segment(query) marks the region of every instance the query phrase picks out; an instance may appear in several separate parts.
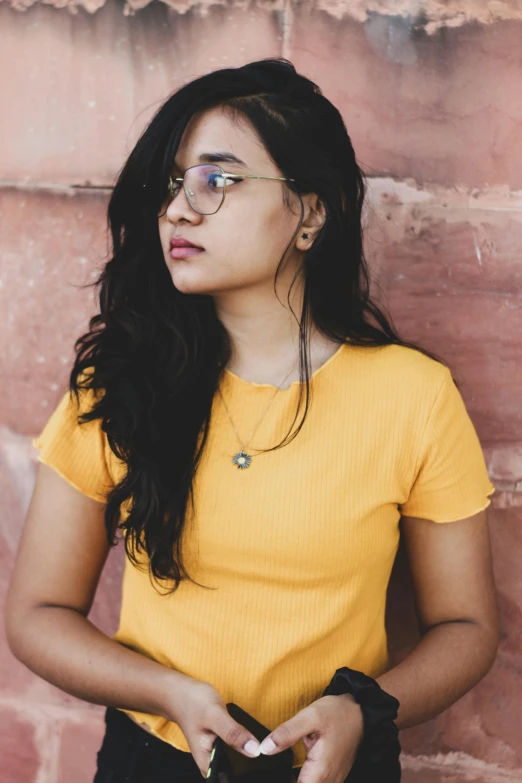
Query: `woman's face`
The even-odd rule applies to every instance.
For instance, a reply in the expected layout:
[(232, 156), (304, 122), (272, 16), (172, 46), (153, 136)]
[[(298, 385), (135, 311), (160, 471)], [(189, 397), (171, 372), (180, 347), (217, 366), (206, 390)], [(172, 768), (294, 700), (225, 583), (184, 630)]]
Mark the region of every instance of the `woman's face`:
[[(299, 223), (301, 214), (299, 199), (294, 193), (290, 194), (291, 212), (283, 202), (284, 181), (246, 179), (242, 181), (227, 181), (225, 200), (217, 212), (211, 215), (200, 215), (190, 207), (181, 187), (164, 215), (159, 218), (159, 230), (164, 257), (175, 287), (183, 293), (216, 295), (238, 289), (269, 288), (273, 291), (273, 281), (278, 264)], [(187, 128), (178, 150), (171, 174), (179, 178), (187, 168), (205, 162), (205, 155), (233, 155), (243, 163), (216, 160), (226, 173), (282, 176), (248, 122), (234, 123), (221, 108), (214, 108), (193, 119)], [(183, 258), (172, 257), (170, 240), (181, 237), (203, 248), (202, 252)], [(302, 257), (302, 249), (297, 249), (295, 239), (281, 271), (281, 283), (285, 277), (291, 278)]]

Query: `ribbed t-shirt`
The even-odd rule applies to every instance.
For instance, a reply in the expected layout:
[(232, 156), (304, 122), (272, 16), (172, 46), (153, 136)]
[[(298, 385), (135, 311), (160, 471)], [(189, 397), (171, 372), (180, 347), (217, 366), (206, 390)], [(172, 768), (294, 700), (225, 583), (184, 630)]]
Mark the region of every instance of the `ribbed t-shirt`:
[[(272, 730), (320, 696), (337, 668), (346, 665), (378, 678), (388, 667), (385, 610), (387, 588), (398, 545), (400, 514), (445, 523), (467, 518), (488, 506), (493, 489), (476, 431), (448, 368), (416, 350), (402, 346), (358, 347), (346, 342), (312, 375), (312, 403), (301, 432), (286, 446), (263, 454), (255, 451), (281, 442), (294, 418), (299, 392), (299, 381), (277, 393), (246, 451), (254, 455), (248, 469), (238, 469), (231, 458), (241, 449), (218, 392), (213, 400), (208, 441), (194, 481), (194, 511), (189, 509), (182, 540), (184, 563), (192, 577), (212, 590), (184, 581), (172, 595), (163, 595), (153, 588), (148, 573), (126, 560), (119, 627), (113, 639), (163, 664), (216, 687), (225, 702), (233, 701)], [(38, 459), (52, 467), (80, 491), (102, 502), (108, 489), (122, 479), (124, 466), (111, 451), (99, 420), (78, 426), (76, 406), (67, 391), (34, 443), (39, 452)], [(250, 382), (225, 369), (221, 383), (222, 394), (242, 440), (247, 438), (277, 387)], [(158, 716), (125, 709), (157, 736), (184, 752), (191, 750), (178, 724)], [(301, 741), (294, 746), (294, 766), (301, 766), (307, 755)], [(84, 392), (80, 408), (91, 405), (90, 392)]]

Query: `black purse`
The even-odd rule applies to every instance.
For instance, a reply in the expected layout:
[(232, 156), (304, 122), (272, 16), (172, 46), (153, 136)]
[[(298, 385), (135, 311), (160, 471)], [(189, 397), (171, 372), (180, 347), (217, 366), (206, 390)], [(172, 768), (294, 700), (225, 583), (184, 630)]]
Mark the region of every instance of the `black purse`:
[[(353, 766), (343, 783), (399, 783), (401, 777), (400, 754), (401, 750), (398, 735), (398, 730), (394, 720), (397, 716), (399, 701), (383, 691), (375, 680), (362, 673), (347, 667), (338, 668), (322, 695), (352, 694), (363, 712), (364, 735)], [(270, 756), (261, 755), (255, 758), (248, 758), (226, 744), (219, 736), (215, 739), (207, 775), (208, 783), (268, 783), (296, 783), (300, 768), (292, 769), (293, 753), (290, 748)], [(253, 734), (259, 742), (270, 734), (269, 730), (236, 704), (230, 702), (225, 705), (230, 715)]]
[[(268, 783), (294, 783), (295, 778), (292, 766), (293, 754), (291, 747), (285, 750), (270, 756), (262, 754), (254, 758), (246, 757), (227, 744), (218, 736), (214, 742), (207, 777), (208, 783)], [(256, 738), (260, 742), (270, 734), (270, 730), (237, 705), (231, 702), (226, 704), (229, 714), (239, 723), (249, 730)]]

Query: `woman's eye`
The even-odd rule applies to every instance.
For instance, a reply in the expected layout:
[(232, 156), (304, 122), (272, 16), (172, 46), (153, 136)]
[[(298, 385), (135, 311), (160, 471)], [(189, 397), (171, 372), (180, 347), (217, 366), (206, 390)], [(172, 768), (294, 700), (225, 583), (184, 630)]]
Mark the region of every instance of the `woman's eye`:
[(222, 189), (225, 185), (230, 186), (228, 185), (234, 184), (238, 181), (234, 178), (228, 177), (224, 177), (220, 174), (211, 174), (208, 179), (208, 183), (210, 188), (218, 189)]

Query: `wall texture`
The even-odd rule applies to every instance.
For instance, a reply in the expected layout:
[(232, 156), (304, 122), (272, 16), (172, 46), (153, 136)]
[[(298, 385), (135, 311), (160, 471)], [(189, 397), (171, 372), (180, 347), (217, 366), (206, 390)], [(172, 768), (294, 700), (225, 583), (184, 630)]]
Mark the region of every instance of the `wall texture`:
[[(203, 0), (48, 0), (0, 0), (0, 231), (0, 305), (4, 325), (0, 335), (0, 491), (4, 500), (0, 522), (0, 595), (4, 594), (34, 480), (35, 456), (29, 441), (41, 428), (66, 386), (73, 345), (95, 307), (91, 282), (107, 251), (105, 211), (110, 185), (136, 137), (163, 98), (183, 82), (207, 70), (282, 54), (317, 82), (341, 110), (370, 185), (366, 243), (371, 264), (400, 331), (439, 353), (453, 368), (484, 448), (496, 491), (490, 513), (503, 636), (497, 662), (488, 676), (469, 694), (436, 720), (403, 733), (405, 783), (502, 783), (522, 780), (522, 451), (521, 365), (522, 347), (522, 4), (517, 0)], [(31, 674), (13, 658), (0, 638), (0, 783), (90, 783), (102, 732), (103, 709), (75, 700)], [(416, 640), (406, 573), (399, 563), (390, 599), (390, 636), (395, 656), (402, 656)], [(106, 568), (91, 617), (104, 631), (113, 632), (117, 623), (122, 555), (117, 549)]]

